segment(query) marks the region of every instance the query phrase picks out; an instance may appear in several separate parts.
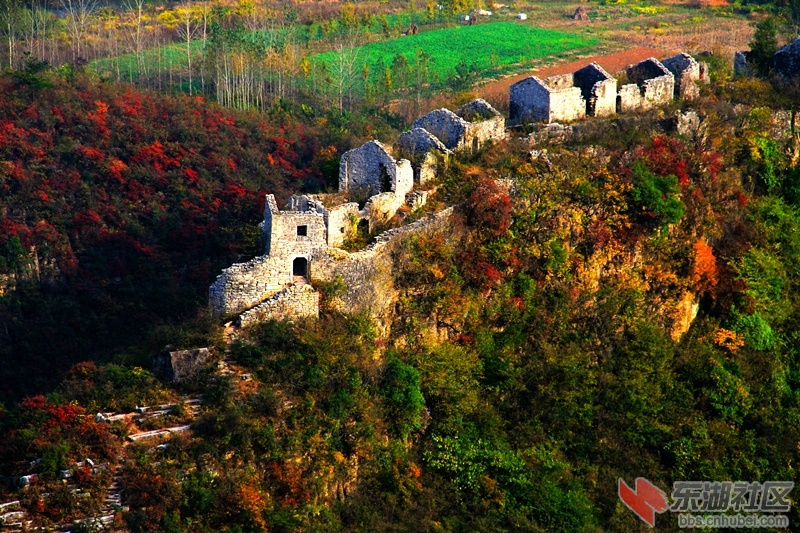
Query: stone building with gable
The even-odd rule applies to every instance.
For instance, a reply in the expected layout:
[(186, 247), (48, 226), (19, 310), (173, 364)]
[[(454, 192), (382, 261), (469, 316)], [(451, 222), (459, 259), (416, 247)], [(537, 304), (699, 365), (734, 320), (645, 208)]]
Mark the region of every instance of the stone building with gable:
[(423, 128), (415, 128), (401, 134), (398, 139), (397, 146), (399, 155), (410, 160), (413, 168), (415, 182), (423, 185), (433, 180), (445, 167), (452, 152), (443, 145), (440, 140)]
[(616, 113), (617, 80), (607, 72), (598, 64), (594, 62), (572, 73), (574, 86), (581, 88), (581, 93), (586, 103), (586, 115), (596, 117), (607, 117)]
[(514, 125), (530, 122), (572, 122), (590, 116), (604, 117), (612, 115), (616, 112), (617, 80), (596, 63), (592, 63), (572, 73), (548, 77), (543, 80), (534, 75), (510, 86), (510, 111), (509, 124)]
[(699, 97), (699, 89), (697, 82), (704, 81), (708, 82), (707, 69), (706, 63), (700, 63), (691, 56), (685, 53), (680, 53), (663, 61), (663, 65), (673, 74), (675, 82), (674, 85), (674, 97), (689, 100), (695, 99)]
[(650, 58), (633, 65), (629, 65), (626, 69), (627, 76), (632, 83), (624, 85), (619, 88), (617, 112), (643, 111), (667, 103), (673, 99), (675, 90), (675, 77), (661, 62), (654, 58)]
[(517, 125), (532, 122), (570, 122), (583, 119), (586, 115), (586, 102), (579, 87), (574, 86), (574, 78), (572, 74), (547, 77), (544, 81), (536, 76), (531, 76), (510, 86), (510, 107), (508, 125)]
[(505, 118), (487, 102), (482, 99), (478, 99), (462, 106), (456, 113), (444, 108), (433, 111), (414, 121), (413, 129), (422, 128), (434, 136), (450, 151), (469, 151), (475, 153), (486, 144), (505, 136)]

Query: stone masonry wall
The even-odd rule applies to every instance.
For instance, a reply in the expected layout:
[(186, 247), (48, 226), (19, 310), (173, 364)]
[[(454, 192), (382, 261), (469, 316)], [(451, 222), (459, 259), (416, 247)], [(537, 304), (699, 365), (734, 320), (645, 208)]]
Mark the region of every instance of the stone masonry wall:
[(674, 93), (674, 97), (689, 100), (699, 98), (699, 89), (696, 82), (700, 80), (701, 74), (700, 64), (695, 59), (686, 53), (681, 53), (664, 60), (663, 64), (673, 75), (675, 79)]
[(568, 89), (575, 86), (574, 75), (573, 73), (566, 73), (568, 74), (554, 75), (543, 80), (546, 86), (553, 91)]
[(468, 127), (468, 123), (463, 119), (451, 111), (445, 108), (433, 111), (414, 121), (413, 128), (423, 128), (439, 139), (446, 148), (450, 150), (457, 150), (463, 147), (461, 144)]
[(334, 249), (320, 258), (312, 272), (312, 280), (330, 281), (340, 276), (349, 289), (340, 302), (341, 310), (350, 313), (364, 311), (369, 312), (386, 329), (390, 323), (398, 295), (394, 283), (394, 267), (392, 255), (397, 246), (402, 246), (408, 237), (430, 229), (446, 227), (453, 212), (452, 207), (421, 219), (409, 225), (387, 231), (377, 237), (374, 243), (362, 251), (351, 253)]
[(639, 86), (635, 84), (627, 84), (620, 87), (619, 86), (617, 98), (617, 113), (623, 113), (639, 111), (644, 108), (644, 103)]
[(634, 82), (639, 88), (641, 94), (640, 109), (648, 109), (661, 104), (667, 103), (673, 99), (675, 79), (671, 72), (662, 64), (653, 57), (636, 64), (628, 66), (626, 71), (630, 80)]
[(289, 274), (290, 269), (283, 257), (261, 256), (250, 261), (233, 265), (223, 270), (209, 290), (209, 303), (212, 313), (218, 315), (226, 315), (243, 311), (256, 305), (270, 296), (283, 289), (291, 282)]
[(309, 284), (298, 284), (287, 288), (275, 294), (265, 301), (240, 315), (238, 321), (239, 326), (244, 327), (271, 319), (278, 320), (291, 319), (318, 318), (319, 312), (319, 294)]
[(486, 144), (496, 141), (505, 137), (505, 120), (502, 115), (478, 122), (469, 122), (465, 136), (465, 147), (468, 146), (474, 153)]
[(580, 88), (576, 87), (569, 87), (571, 88), (550, 92), (550, 105), (549, 122), (570, 122), (583, 119), (586, 115), (586, 103), (582, 96)]
[(358, 202), (351, 202), (334, 207), (327, 212), (327, 245), (331, 247), (339, 247), (347, 239), (355, 235), (357, 228), (357, 224), (360, 217)]
[(343, 154), (340, 162), (339, 185), (339, 191), (362, 191), (367, 197), (387, 190), (389, 185), (394, 179), (396, 171), (396, 162), (389, 152), (388, 148), (381, 143), (374, 140)]
[(617, 81), (596, 63), (592, 63), (575, 72), (573, 76), (575, 85), (581, 89), (581, 93), (587, 104), (586, 115), (601, 117), (613, 115), (616, 111)]

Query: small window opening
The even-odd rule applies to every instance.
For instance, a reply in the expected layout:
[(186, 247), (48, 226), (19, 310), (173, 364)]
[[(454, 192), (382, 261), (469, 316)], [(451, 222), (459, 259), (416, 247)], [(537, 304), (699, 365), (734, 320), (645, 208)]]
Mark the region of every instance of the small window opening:
[(297, 236), (307, 236), (307, 229), (308, 229), (307, 225), (298, 225), (297, 228)]

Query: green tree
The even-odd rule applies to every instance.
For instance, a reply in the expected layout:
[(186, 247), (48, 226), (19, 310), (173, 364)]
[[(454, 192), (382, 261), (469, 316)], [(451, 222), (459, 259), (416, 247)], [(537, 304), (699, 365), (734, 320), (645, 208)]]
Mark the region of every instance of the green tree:
[(394, 433), (405, 440), (410, 432), (421, 427), (421, 411), (425, 404), (425, 400), (420, 390), (420, 374), (415, 368), (402, 362), (394, 356), (390, 356), (389, 360), (384, 368), (381, 386), (381, 391), (389, 416), (390, 424)]
[(654, 219), (661, 225), (677, 223), (683, 216), (685, 209), (684, 205), (679, 197), (680, 191), (677, 177), (673, 175), (659, 176), (647, 169), (641, 161), (634, 164), (632, 168), (632, 183), (631, 196), (634, 207), (639, 214), (643, 214), (647, 218)]
[(768, 17), (757, 24), (753, 39), (750, 44), (750, 51), (748, 59), (758, 76), (767, 77), (771, 74), (773, 66), (773, 56), (778, 48), (777, 35), (777, 25), (774, 17)]

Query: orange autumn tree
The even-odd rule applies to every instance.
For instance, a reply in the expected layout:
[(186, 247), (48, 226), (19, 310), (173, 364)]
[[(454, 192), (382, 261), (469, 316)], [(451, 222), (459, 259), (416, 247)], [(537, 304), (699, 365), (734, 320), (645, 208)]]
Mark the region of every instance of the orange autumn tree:
[(718, 281), (717, 262), (711, 246), (703, 239), (698, 239), (693, 246), (693, 261), (691, 274), (690, 278), (695, 289), (699, 293), (712, 293), (716, 286)]

